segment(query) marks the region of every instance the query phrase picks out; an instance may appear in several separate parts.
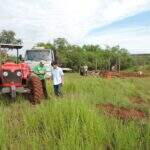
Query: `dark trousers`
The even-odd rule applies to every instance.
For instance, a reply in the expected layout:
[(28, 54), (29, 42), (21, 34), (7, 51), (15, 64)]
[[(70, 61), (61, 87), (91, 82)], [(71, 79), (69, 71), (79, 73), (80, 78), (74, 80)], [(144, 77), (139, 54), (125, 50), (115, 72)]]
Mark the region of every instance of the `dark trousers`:
[(43, 91), (45, 98), (48, 98), (47, 90), (46, 86), (46, 82), (45, 79), (43, 79), (41, 80), (42, 84)]
[(62, 96), (62, 94), (61, 90), (62, 84), (57, 84), (59, 85), (54, 85), (54, 92), (56, 96)]

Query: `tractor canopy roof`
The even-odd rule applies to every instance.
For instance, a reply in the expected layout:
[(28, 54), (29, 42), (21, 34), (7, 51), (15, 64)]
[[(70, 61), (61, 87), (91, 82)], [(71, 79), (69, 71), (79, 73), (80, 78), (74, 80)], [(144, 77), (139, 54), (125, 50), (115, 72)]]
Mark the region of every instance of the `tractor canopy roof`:
[(1, 44), (0, 42), (0, 48), (4, 48), (13, 49), (20, 49), (24, 46), (21, 45), (13, 44)]

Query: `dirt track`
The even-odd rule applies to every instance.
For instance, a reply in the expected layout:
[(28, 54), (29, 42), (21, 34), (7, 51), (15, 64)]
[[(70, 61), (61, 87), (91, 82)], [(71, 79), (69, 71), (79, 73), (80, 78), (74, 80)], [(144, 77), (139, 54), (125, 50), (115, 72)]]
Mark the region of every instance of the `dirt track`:
[(139, 96), (135, 97), (133, 97), (130, 99), (133, 104), (146, 104), (146, 102)]
[(89, 71), (88, 74), (92, 76), (94, 76), (106, 78), (114, 78), (119, 77), (117, 78), (132, 77), (138, 77), (139, 78), (150, 77), (150, 74), (148, 74), (140, 72), (131, 72), (119, 71), (121, 72), (114, 71), (116, 72), (108, 71)]
[(100, 110), (101, 110), (106, 114), (110, 116), (112, 116), (116, 117), (120, 119), (126, 120), (131, 119), (143, 119), (148, 117), (148, 115), (143, 111), (135, 109), (132, 108), (132, 109), (127, 108), (123, 107), (119, 107), (112, 104), (97, 104), (96, 107), (97, 108)]

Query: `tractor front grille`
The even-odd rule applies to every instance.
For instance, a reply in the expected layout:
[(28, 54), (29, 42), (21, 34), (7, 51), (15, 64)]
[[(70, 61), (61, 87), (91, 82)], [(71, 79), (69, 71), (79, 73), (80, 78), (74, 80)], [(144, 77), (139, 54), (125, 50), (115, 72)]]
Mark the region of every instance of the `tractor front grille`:
[(13, 72), (12, 72), (9, 70), (3, 70), (3, 72), (7, 72), (9, 74), (6, 76), (3, 75), (2, 83), (5, 84), (13, 84), (11, 83), (16, 84), (23, 82), (22, 81), (22, 76), (17, 76), (17, 72), (20, 71), (21, 73), (21, 70), (17, 70)]

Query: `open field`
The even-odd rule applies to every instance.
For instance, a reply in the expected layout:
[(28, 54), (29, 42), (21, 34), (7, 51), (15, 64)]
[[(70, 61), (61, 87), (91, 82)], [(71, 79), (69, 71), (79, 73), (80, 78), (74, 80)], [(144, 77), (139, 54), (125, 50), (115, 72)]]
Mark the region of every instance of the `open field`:
[[(33, 106), (24, 98), (20, 96), (15, 103), (10, 103), (8, 99), (0, 97), (0, 149), (20, 150), (33, 149), (31, 150), (44, 149), (77, 150), (81, 149), (94, 150), (104, 149), (135, 150), (150, 150), (150, 122), (149, 118), (150, 108), (150, 78), (127, 78), (123, 79), (119, 78), (111, 79), (104, 79), (90, 76), (88, 77), (82, 77), (77, 74), (66, 74), (65, 79), (65, 84), (63, 87), (64, 98), (56, 98), (53, 93), (52, 84), (48, 82), (48, 87), (50, 98), (49, 100), (45, 100), (39, 105)], [(112, 115), (103, 109), (96, 107), (100, 104), (107, 104), (115, 106), (119, 108), (121, 107), (138, 110), (144, 113), (144, 116), (135, 118), (118, 118), (114, 113), (114, 108), (112, 111)]]

